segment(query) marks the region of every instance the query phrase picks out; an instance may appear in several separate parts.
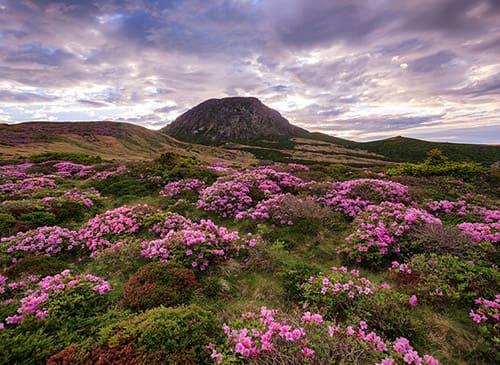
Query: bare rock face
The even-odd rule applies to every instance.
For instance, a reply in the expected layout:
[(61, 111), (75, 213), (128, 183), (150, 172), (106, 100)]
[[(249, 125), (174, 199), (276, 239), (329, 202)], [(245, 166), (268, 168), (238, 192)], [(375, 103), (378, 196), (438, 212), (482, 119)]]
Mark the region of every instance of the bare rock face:
[(178, 117), (175, 121), (165, 127), (161, 131), (180, 140), (196, 143), (207, 144), (220, 144), (228, 142), (242, 142), (267, 137), (292, 136), (305, 136), (309, 132), (291, 124), (278, 112), (266, 106), (258, 99), (254, 97), (229, 97), (227, 98), (206, 100)]

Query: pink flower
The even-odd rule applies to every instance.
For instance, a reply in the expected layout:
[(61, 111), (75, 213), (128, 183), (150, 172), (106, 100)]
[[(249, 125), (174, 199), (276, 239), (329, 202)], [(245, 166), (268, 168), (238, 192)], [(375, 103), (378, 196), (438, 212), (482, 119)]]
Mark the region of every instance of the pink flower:
[(412, 306), (416, 306), (418, 300), (416, 295), (412, 295), (409, 299), (409, 304)]

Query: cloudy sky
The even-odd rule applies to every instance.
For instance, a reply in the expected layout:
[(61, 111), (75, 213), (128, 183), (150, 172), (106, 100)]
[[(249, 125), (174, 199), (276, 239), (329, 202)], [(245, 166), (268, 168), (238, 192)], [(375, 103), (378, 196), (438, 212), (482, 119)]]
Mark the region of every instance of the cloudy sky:
[(0, 0), (0, 121), (10, 123), (33, 120), (122, 120), (158, 129), (191, 107), (206, 99), (230, 96), (255, 96), (279, 111), (293, 123), (305, 128), (359, 141), (373, 140), (398, 135), (440, 141), (500, 144), (500, 0), (155, 0), (31, 0)]

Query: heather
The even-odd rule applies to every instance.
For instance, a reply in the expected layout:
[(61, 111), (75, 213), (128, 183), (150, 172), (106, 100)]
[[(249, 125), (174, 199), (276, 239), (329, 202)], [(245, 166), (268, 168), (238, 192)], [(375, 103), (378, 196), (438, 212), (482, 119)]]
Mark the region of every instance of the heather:
[[(100, 158), (49, 153), (0, 167), (0, 362), (24, 364), (122, 364), (381, 364), (492, 364), (498, 362), (500, 205), (495, 170), (474, 170), (475, 176), (441, 169), (438, 174), (408, 174), (405, 170), (329, 165), (278, 164), (237, 166), (227, 162), (209, 162), (169, 152), (151, 161), (103, 162)], [(435, 152), (421, 165), (450, 167), (454, 164)]]

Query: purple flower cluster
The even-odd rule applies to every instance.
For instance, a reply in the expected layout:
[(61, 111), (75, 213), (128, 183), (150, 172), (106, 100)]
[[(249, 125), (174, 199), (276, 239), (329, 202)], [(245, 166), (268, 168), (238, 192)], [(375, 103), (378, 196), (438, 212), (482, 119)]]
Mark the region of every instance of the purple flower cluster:
[(0, 179), (7, 178), (7, 179), (11, 178), (16, 179), (24, 179), (32, 177), (31, 175), (25, 172), (27, 169), (32, 167), (34, 163), (29, 162), (15, 165), (6, 165), (0, 166)]
[(93, 166), (89, 166), (75, 163), (67, 161), (63, 161), (55, 164), (52, 166), (57, 170), (56, 175), (65, 178), (84, 178), (94, 173)]
[(2, 245), (7, 245), (5, 252), (16, 259), (28, 255), (40, 255), (53, 256), (61, 253), (65, 253), (82, 247), (77, 237), (79, 233), (68, 229), (54, 226), (52, 227), (40, 227), (25, 233), (21, 232), (14, 236), (2, 238), (0, 240)]
[(110, 169), (103, 171), (96, 172), (91, 178), (94, 180), (105, 180), (111, 177), (118, 176), (130, 172), (130, 171), (125, 165), (121, 165), (114, 169)]
[(484, 322), (491, 321), (495, 323), (500, 323), (500, 294), (497, 294), (494, 300), (487, 300), (482, 298), (478, 298), (475, 300), (475, 304), (481, 307), (475, 310), (475, 311), (471, 309), (469, 315), (476, 323), (480, 324)]
[(223, 217), (233, 217), (238, 215), (257, 203), (256, 196), (261, 195), (260, 199), (265, 196), (269, 197), (276, 194), (294, 190), (304, 184), (302, 180), (286, 172), (280, 172), (270, 168), (256, 168), (258, 169), (248, 170), (241, 172), (237, 172), (227, 177), (221, 177), (212, 185), (200, 191), (200, 198), (197, 205), (200, 209), (207, 211), (220, 213)]
[(45, 177), (34, 177), (32, 178), (28, 178), (11, 183), (0, 185), (0, 194), (7, 194), (9, 198), (24, 197), (30, 196), (34, 190), (49, 189), (53, 189), (57, 187), (57, 183), (52, 179)]
[(289, 193), (284, 194), (278, 194), (270, 198), (258, 202), (256, 206), (246, 211), (241, 212), (236, 215), (236, 219), (242, 219), (246, 217), (249, 217), (254, 220), (268, 220), (274, 224), (283, 225), (293, 225), (296, 219), (319, 216), (322, 212), (322, 206), (312, 197), (299, 198)]
[(297, 321), (288, 319), (278, 310), (261, 307), (260, 313), (251, 312), (243, 314), (240, 320), (236, 321), (230, 325), (224, 324), (223, 329), (227, 337), (229, 348), (220, 352), (214, 343), (207, 346), (212, 353), (211, 357), (218, 363), (224, 364), (239, 359), (256, 359), (260, 358), (280, 359), (282, 364), (288, 359), (294, 363), (336, 363), (341, 360), (346, 361), (355, 351), (358, 362), (364, 356), (374, 359), (380, 360), (379, 365), (401, 364), (436, 365), (440, 363), (430, 355), (420, 356), (413, 348), (406, 338), (399, 338), (392, 344), (385, 341), (373, 331), (369, 331), (365, 321), (361, 321), (358, 329), (351, 326), (344, 327), (325, 320), (320, 314), (308, 312), (303, 313)]
[(479, 242), (483, 241), (487, 241), (491, 243), (496, 243), (500, 242), (500, 222), (488, 223), (472, 223), (467, 222), (456, 225), (461, 231), (471, 236), (475, 241)]
[[(240, 250), (255, 246), (256, 242), (254, 239), (247, 240), (240, 237), (238, 231), (230, 231), (226, 228), (217, 226), (210, 220), (202, 220), (198, 223), (192, 222), (184, 218), (183, 220), (176, 216), (172, 216), (173, 219), (167, 219), (168, 223), (162, 225), (159, 229), (152, 227), (153, 230), (159, 232), (163, 238), (150, 241), (143, 241), (141, 254), (145, 257), (150, 258), (156, 258), (163, 262), (174, 261), (179, 262), (189, 267), (202, 271), (206, 270), (208, 266), (218, 261), (226, 260), (239, 255)], [(167, 231), (164, 227), (173, 227)]]
[(359, 179), (342, 182), (333, 182), (328, 192), (318, 200), (328, 206), (332, 206), (336, 210), (342, 212), (351, 217), (356, 217), (361, 210), (365, 209), (368, 205), (387, 201), (397, 203), (406, 203), (410, 201), (408, 187), (404, 185), (394, 182), (375, 179)]
[(172, 197), (179, 195), (184, 191), (194, 191), (198, 192), (200, 190), (205, 187), (205, 182), (201, 181), (197, 179), (183, 179), (177, 181), (171, 182), (165, 185), (162, 191), (160, 191), (160, 195), (167, 198)]
[[(72, 275), (70, 270), (65, 270), (59, 274), (52, 276), (47, 276), (38, 281), (33, 289), (27, 289), (19, 295), (20, 299), (18, 301), (19, 306), (14, 314), (5, 318), (5, 324), (18, 324), (30, 315), (34, 315), (38, 318), (45, 318), (51, 314), (48, 308), (51, 298), (59, 292), (73, 288), (77, 288), (97, 293), (100, 296), (111, 290), (110, 284), (101, 278), (90, 274), (84, 275)], [(2, 281), (5, 286), (5, 278), (0, 276), (0, 287), (3, 288)], [(11, 303), (18, 300), (14, 298), (7, 301)]]
[(382, 255), (390, 253), (399, 253), (400, 246), (396, 239), (402, 236), (416, 226), (423, 223), (441, 224), (440, 220), (429, 213), (420, 209), (406, 206), (400, 203), (383, 202), (379, 205), (369, 205), (356, 217), (354, 222), (356, 231), (345, 238), (347, 245), (343, 251), (351, 256), (356, 253), (358, 257), (370, 254), (378, 254)]
[(154, 212), (154, 208), (146, 204), (143, 205), (135, 205), (131, 207), (123, 206), (106, 212), (96, 216), (87, 222), (86, 226), (78, 232), (78, 239), (82, 241), (94, 254), (120, 240), (123, 235), (135, 234), (143, 224), (144, 218)]

